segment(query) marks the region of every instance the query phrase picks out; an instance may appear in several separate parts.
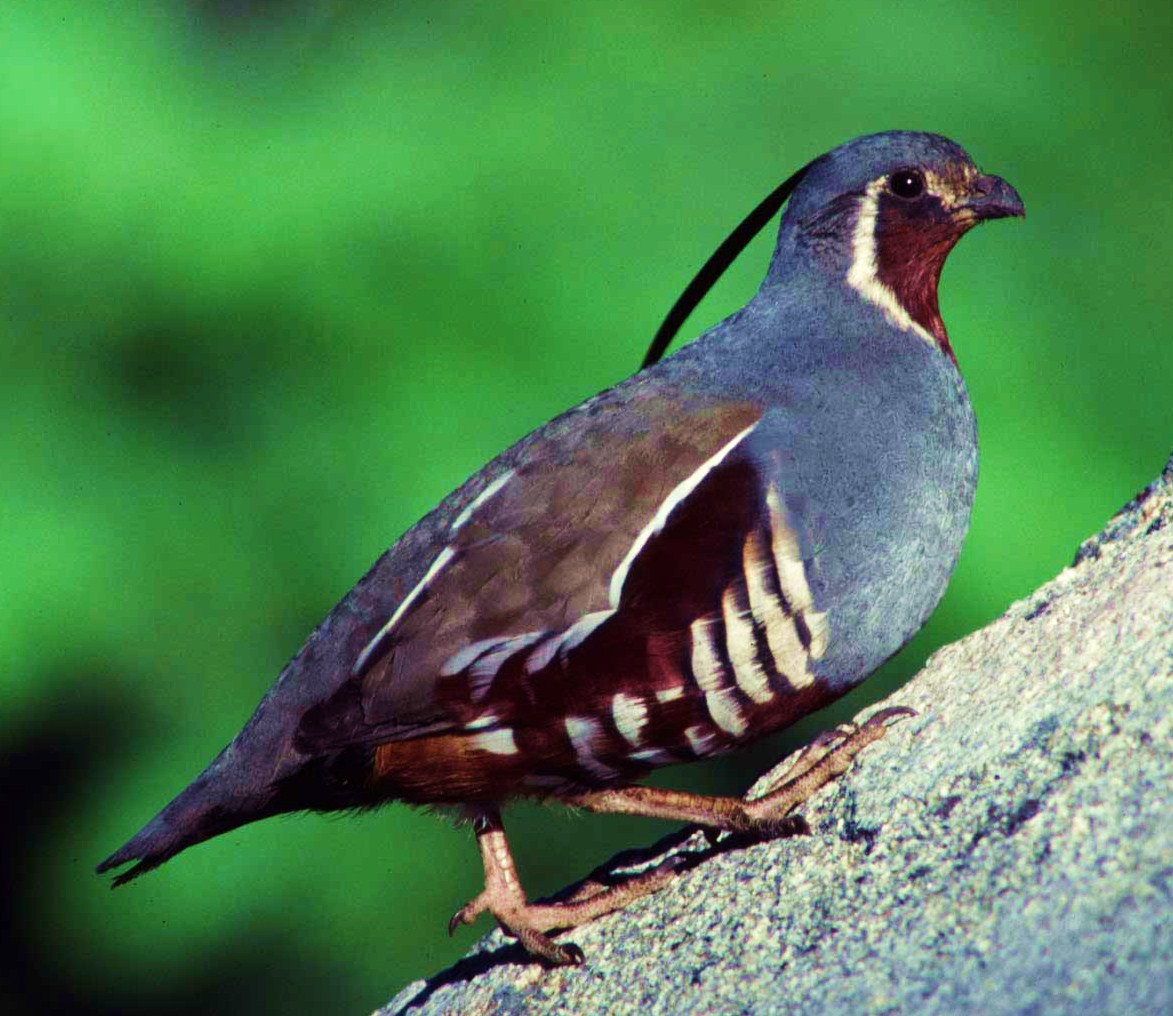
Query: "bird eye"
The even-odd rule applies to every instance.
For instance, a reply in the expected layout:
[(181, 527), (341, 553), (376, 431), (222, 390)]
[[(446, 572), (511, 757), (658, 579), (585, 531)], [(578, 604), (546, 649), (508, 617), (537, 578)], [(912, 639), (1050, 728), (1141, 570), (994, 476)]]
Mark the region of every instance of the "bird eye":
[(920, 172), (913, 170), (901, 170), (891, 175), (889, 183), (891, 191), (900, 198), (911, 199), (918, 197), (923, 193), (925, 187), (924, 178)]

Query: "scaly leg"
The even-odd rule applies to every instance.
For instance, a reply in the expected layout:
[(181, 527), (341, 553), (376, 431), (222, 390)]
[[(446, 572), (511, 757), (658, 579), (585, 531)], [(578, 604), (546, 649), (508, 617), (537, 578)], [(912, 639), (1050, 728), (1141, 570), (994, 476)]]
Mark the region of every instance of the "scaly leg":
[[(708, 828), (770, 836), (792, 834), (798, 827), (791, 813), (823, 786), (846, 771), (857, 752), (885, 735), (889, 719), (916, 714), (910, 709), (898, 707), (879, 711), (860, 726), (849, 724), (815, 738), (783, 775), (782, 781), (755, 799), (710, 796), (641, 786), (620, 787), (563, 798), (564, 803), (597, 812), (610, 812), (692, 822)], [(488, 910), (506, 932), (514, 935), (528, 952), (555, 965), (577, 965), (583, 963), (583, 952), (573, 943), (557, 944), (547, 934), (550, 930), (574, 927), (624, 907), (637, 899), (660, 890), (676, 876), (680, 862), (676, 857), (612, 887), (591, 878), (564, 903), (530, 904), (526, 901), (497, 809), (485, 809), (473, 823), (485, 871), (485, 889), (456, 913), (449, 923), (450, 935), (459, 924), (472, 924), (480, 914)]]
[(890, 719), (916, 714), (909, 708), (895, 707), (879, 711), (858, 727), (851, 724), (820, 736), (802, 752), (781, 783), (762, 796), (754, 799), (712, 796), (641, 786), (630, 786), (586, 793), (565, 799), (566, 803), (592, 811), (618, 813), (692, 822), (710, 828), (772, 836), (793, 832), (792, 812), (822, 787), (846, 771), (855, 755), (865, 747), (883, 737)]
[(583, 962), (583, 952), (573, 943), (557, 944), (548, 937), (548, 931), (577, 926), (624, 907), (634, 900), (659, 890), (676, 876), (676, 862), (671, 860), (613, 887), (600, 888), (584, 898), (574, 898), (567, 902), (547, 904), (530, 904), (526, 900), (497, 809), (486, 809), (475, 819), (474, 826), (485, 872), (485, 889), (453, 916), (449, 923), (450, 935), (461, 924), (472, 924), (481, 913), (489, 911), (506, 932), (514, 935), (528, 952), (555, 965), (577, 965)]

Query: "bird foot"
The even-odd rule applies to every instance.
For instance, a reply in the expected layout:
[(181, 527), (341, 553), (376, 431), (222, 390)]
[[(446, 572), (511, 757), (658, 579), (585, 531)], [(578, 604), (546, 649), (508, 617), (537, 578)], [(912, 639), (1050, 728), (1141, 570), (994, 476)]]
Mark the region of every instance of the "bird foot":
[[(844, 773), (860, 750), (885, 736), (892, 720), (917, 714), (908, 707), (894, 707), (878, 711), (862, 724), (844, 724), (815, 738), (788, 766), (766, 776), (765, 791), (745, 798), (710, 797), (660, 788), (628, 786), (569, 797), (568, 803), (595, 810), (691, 821), (708, 830), (723, 830), (764, 839), (810, 832), (805, 820), (792, 812), (825, 785)], [(530, 954), (554, 965), (580, 965), (584, 954), (575, 943), (555, 943), (548, 933), (578, 926), (619, 909), (668, 885), (689, 862), (677, 854), (644, 872), (610, 885), (610, 876), (589, 877), (561, 902), (527, 903), (499, 816), (495, 809), (483, 811), (474, 824), (485, 872), (485, 889), (454, 914), (449, 923), (449, 934), (462, 924), (472, 924), (482, 914), (489, 911), (506, 933), (513, 936)]]
[(755, 831), (768, 835), (793, 832), (788, 824), (797, 817), (790, 814), (822, 787), (847, 771), (856, 755), (864, 748), (885, 736), (892, 720), (918, 715), (909, 707), (898, 706), (879, 710), (861, 724), (847, 723), (820, 734), (799, 752), (790, 764), (767, 774), (745, 798), (745, 813)]
[(485, 870), (485, 888), (453, 915), (448, 926), (450, 936), (461, 924), (470, 925), (483, 913), (490, 912), (505, 933), (515, 937), (528, 953), (553, 965), (581, 965), (585, 959), (582, 950), (572, 942), (555, 943), (548, 932), (575, 927), (622, 908), (642, 897), (661, 890), (676, 877), (680, 862), (674, 857), (612, 886), (590, 878), (581, 885), (564, 901), (552, 903), (528, 903), (520, 884), (499, 816), (494, 813), (477, 820), (477, 836)]

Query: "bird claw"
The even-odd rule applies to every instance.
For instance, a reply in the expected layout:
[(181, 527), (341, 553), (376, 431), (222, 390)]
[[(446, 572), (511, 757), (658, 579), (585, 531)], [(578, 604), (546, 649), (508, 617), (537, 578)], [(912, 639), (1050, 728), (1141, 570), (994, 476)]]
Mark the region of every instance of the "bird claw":
[(915, 709), (905, 706), (892, 706), (880, 710), (873, 714), (863, 723), (863, 727), (868, 728), (879, 725), (887, 726), (889, 720), (907, 717), (912, 718), (920, 715)]
[(558, 946), (563, 962), (559, 965), (578, 966), (584, 965), (585, 960), (585, 955), (582, 949), (572, 942), (568, 942)]
[(488, 902), (484, 899), (485, 893), (483, 892), (471, 900), (453, 914), (448, 923), (448, 933), (451, 938), (460, 925), (473, 925), (480, 915), (490, 908)]
[[(907, 706), (895, 706), (879, 710), (861, 724), (847, 723), (818, 735), (798, 753), (789, 767), (776, 776), (769, 777), (764, 791), (746, 803), (755, 825), (770, 836), (784, 834), (786, 819), (797, 818), (789, 813), (824, 785), (847, 771), (855, 757), (861, 750), (884, 736), (892, 721), (917, 715), (916, 711)], [(796, 828), (788, 835), (800, 835), (802, 830)]]

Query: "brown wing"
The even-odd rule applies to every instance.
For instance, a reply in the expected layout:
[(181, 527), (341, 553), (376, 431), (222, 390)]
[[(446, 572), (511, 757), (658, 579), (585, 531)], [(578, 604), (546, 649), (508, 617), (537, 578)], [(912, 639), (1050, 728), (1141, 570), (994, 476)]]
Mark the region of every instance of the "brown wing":
[(439, 665), (436, 694), (455, 723), (417, 739), (380, 741), (374, 759), (374, 777), (391, 795), (419, 801), (501, 800), (520, 793), (549, 793), (629, 781), (660, 765), (721, 753), (789, 723), (829, 697), (833, 689), (820, 682), (816, 669), (829, 640), (825, 616), (817, 606), (809, 580), (818, 569), (801, 499), (785, 493), (790, 470), (784, 449), (785, 428), (773, 414), (737, 433), (666, 494), (610, 572), (604, 608), (580, 614), (567, 625), (471, 641)]
[(510, 652), (579, 626), (585, 635), (592, 620), (612, 607), (613, 580), (638, 539), (675, 489), (760, 417), (760, 410), (751, 404), (681, 405), (662, 398), (632, 401), (584, 416), (576, 424), (530, 444), (519, 466), (502, 469), (449, 528), (450, 541), (440, 549), (424, 577), (389, 614), (388, 623), (360, 655), (347, 685), (304, 719), (299, 739), (318, 752), (439, 732), (464, 722), (475, 704), (441, 702), (435, 692), (443, 675), (480, 663), (487, 670), (494, 652)]

